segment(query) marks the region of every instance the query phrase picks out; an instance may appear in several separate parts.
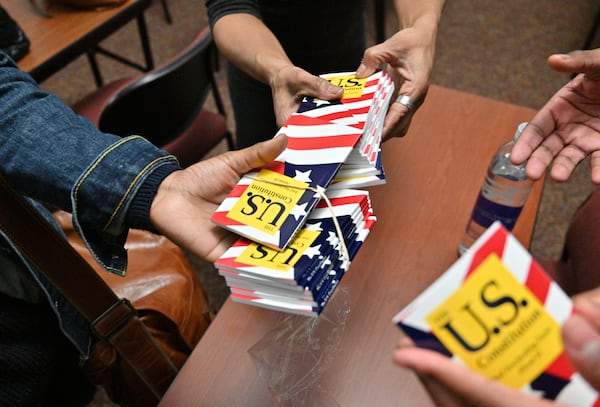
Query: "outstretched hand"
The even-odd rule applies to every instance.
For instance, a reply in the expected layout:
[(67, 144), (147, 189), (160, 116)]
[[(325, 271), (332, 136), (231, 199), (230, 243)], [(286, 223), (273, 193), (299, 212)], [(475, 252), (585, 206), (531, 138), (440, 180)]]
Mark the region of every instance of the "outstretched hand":
[(209, 262), (213, 262), (225, 252), (238, 237), (213, 223), (210, 218), (218, 206), (237, 183), (242, 175), (253, 169), (262, 167), (271, 162), (284, 150), (287, 144), (287, 137), (282, 135), (239, 151), (231, 151), (193, 165), (183, 170), (172, 173), (161, 183), (151, 207), (150, 216), (154, 227), (177, 244)]
[(547, 168), (551, 168), (550, 176), (556, 181), (561, 182), (568, 180), (575, 168), (586, 156), (590, 155), (591, 179), (596, 184), (600, 184), (600, 49), (588, 51), (575, 51), (567, 55), (557, 54), (549, 57), (548, 62), (551, 67), (559, 72), (578, 73), (580, 74), (561, 88), (534, 117), (519, 138), (511, 153), (511, 161), (517, 165), (527, 160), (526, 172), (530, 179), (540, 179)]

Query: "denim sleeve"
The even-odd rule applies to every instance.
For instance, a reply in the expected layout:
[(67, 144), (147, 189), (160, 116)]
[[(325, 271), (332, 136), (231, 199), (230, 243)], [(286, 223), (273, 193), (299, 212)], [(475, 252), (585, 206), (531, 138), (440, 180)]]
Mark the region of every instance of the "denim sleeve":
[[(124, 246), (128, 229), (131, 225), (127, 223), (127, 216), (133, 202), (138, 195), (146, 196), (148, 204), (151, 202), (159, 182), (151, 182), (156, 173), (162, 178), (180, 168), (175, 158), (160, 150), (141, 137), (134, 136), (121, 139), (101, 152), (95, 160), (89, 164), (74, 185), (71, 195), (73, 219), (76, 228), (88, 245), (93, 255), (107, 270), (122, 275), (126, 266), (126, 253)], [(149, 184), (154, 185), (154, 193), (148, 194), (139, 191)]]
[[(147, 212), (132, 217), (127, 215), (133, 202), (137, 202), (136, 207), (147, 209), (159, 183), (166, 175), (180, 168), (175, 158), (141, 137), (135, 136), (124, 138), (100, 132), (89, 120), (77, 115), (54, 94), (41, 90), (30, 76), (20, 70), (6, 54), (0, 53), (0, 170), (12, 185), (23, 194), (37, 200), (73, 213), (74, 224), (99, 262), (110, 271), (123, 274), (126, 267), (126, 253), (123, 246), (129, 226), (149, 225)], [(135, 225), (128, 224), (132, 218), (136, 221)], [(140, 199), (147, 200), (146, 204), (140, 203)]]
[(260, 19), (261, 16), (257, 0), (205, 0), (209, 20), (209, 24), (212, 30), (217, 20), (226, 15), (237, 13), (245, 13), (253, 15)]

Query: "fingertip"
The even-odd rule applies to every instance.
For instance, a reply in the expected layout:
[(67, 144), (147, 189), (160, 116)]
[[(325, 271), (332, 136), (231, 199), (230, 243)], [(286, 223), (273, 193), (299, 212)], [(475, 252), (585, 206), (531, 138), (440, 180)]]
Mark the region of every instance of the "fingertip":
[(367, 66), (363, 63), (362, 62), (358, 68), (357, 68), (356, 72), (356, 76), (360, 78), (367, 76), (369, 75), (367, 74), (368, 70)]
[(550, 56), (547, 61), (548, 65), (553, 69), (559, 72), (571, 73), (575, 73), (581, 70), (585, 65), (586, 54), (585, 51), (573, 51), (567, 54), (555, 54)]
[(328, 99), (338, 98), (342, 96), (344, 91), (345, 90), (341, 87), (331, 84), (330, 84), (327, 89), (327, 91), (332, 97)]
[(528, 178), (534, 181), (536, 181), (540, 179), (542, 175), (543, 171), (536, 168), (532, 168), (526, 167), (526, 174)]
[(394, 351), (392, 360), (398, 365), (405, 368), (413, 368), (412, 360), (410, 356), (410, 353), (407, 348), (399, 348)]
[(572, 60), (572, 56), (568, 54), (553, 54), (548, 57), (548, 61), (549, 63), (560, 62), (568, 62)]
[(283, 150), (284, 149), (287, 147), (288, 140), (288, 136), (287, 135), (283, 133), (279, 133), (274, 138), (274, 140), (278, 141), (276, 143), (277, 147)]
[(600, 167), (593, 167), (591, 173), (591, 178), (592, 182), (596, 185), (600, 185)]
[(566, 182), (569, 178), (571, 174), (570, 170), (561, 165), (554, 165), (551, 170), (551, 176), (554, 181), (561, 183)]
[(543, 161), (538, 158), (540, 157), (532, 156), (534, 157), (529, 157), (525, 168), (526, 174), (529, 179), (534, 180), (539, 180), (543, 176), (547, 169), (549, 164), (547, 164)]
[(519, 165), (523, 163), (527, 157), (525, 152), (519, 149), (519, 150), (513, 148), (513, 150), (510, 154), (509, 159), (511, 163), (515, 165)]

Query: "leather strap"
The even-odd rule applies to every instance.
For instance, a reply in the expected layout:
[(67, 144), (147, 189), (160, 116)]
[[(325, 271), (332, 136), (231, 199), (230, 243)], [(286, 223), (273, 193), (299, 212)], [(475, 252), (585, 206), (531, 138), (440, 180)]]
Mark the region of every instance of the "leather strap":
[(81, 257), (58, 231), (16, 191), (0, 175), (0, 228), (25, 257), (66, 297), (91, 324), (91, 328), (95, 335), (113, 345), (122, 358), (127, 361), (153, 394), (159, 399), (177, 373), (176, 367), (152, 338), (129, 301), (120, 299), (87, 262)]

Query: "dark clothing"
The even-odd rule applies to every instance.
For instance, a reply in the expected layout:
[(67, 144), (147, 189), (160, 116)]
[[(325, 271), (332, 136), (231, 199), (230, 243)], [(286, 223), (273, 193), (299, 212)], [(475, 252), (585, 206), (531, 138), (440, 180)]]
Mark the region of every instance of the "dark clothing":
[(95, 392), (95, 387), (84, 378), (79, 367), (79, 354), (60, 330), (56, 316), (46, 304), (33, 304), (0, 294), (0, 365), (2, 369), (0, 376), (0, 405), (12, 406), (51, 407), (82, 406), (90, 402)]
[[(247, 13), (259, 17), (279, 40), (291, 61), (296, 65), (315, 75), (333, 72), (354, 71), (359, 65), (366, 46), (365, 0), (206, 0), (207, 9), (211, 26), (224, 15), (236, 13)], [(270, 87), (253, 79), (235, 67), (228, 66), (228, 80), (236, 124), (237, 148), (243, 148), (272, 137), (278, 129), (275, 120)]]

